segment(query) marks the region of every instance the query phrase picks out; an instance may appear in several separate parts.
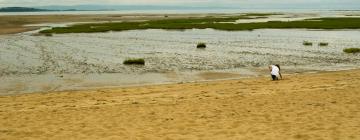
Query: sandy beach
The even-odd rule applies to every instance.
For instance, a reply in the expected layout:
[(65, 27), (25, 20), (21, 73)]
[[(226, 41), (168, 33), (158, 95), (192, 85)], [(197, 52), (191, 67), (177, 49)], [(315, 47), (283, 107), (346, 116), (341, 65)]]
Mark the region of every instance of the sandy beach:
[[(260, 139), (275, 140), (341, 140), (346, 139), (353, 140), (360, 139), (360, 74), (358, 54), (347, 54), (343, 52), (344, 47), (358, 47), (360, 40), (358, 30), (305, 30), (267, 29), (251, 31), (231, 32), (206, 29), (200, 30), (168, 31), (162, 30), (140, 30), (117, 32), (82, 34), (55, 34), (51, 36), (34, 36), (35, 32), (26, 32), (54, 25), (67, 25), (71, 23), (97, 22), (140, 21), (148, 20), (214, 16), (228, 16), (232, 14), (121, 14), (107, 15), (0, 15), (0, 140), (83, 139), (167, 139), (217, 139), (256, 140)], [(272, 20), (296, 20), (324, 16), (322, 15), (291, 14), (287, 15), (275, 15), (270, 18), (245, 20), (242, 22), (266, 22)], [(266, 67), (272, 63), (281, 64), (285, 79), (278, 81), (270, 81)], [(123, 60), (134, 57), (146, 59), (146, 66), (126, 66), (122, 64)], [(315, 44), (326, 41), (330, 46), (304, 46), (302, 41), (311, 41)], [(199, 50), (194, 47), (200, 40), (208, 43), (206, 50)]]
[(274, 82), (265, 77), (236, 80), (160, 85), (94, 90), (28, 94), (8, 96), (0, 96), (0, 139), (12, 140), (19, 139), (148, 139), (265, 139), (273, 140), (284, 139), (301, 139), (305, 140), (314, 139), (360, 139), (360, 87), (360, 70), (350, 70), (346, 71), (286, 75), (284, 80)]

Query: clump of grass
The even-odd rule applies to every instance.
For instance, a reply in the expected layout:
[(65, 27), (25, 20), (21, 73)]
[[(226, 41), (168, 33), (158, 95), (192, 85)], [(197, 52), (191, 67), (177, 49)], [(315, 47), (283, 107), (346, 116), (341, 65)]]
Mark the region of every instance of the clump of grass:
[(347, 48), (343, 49), (343, 52), (348, 53), (360, 53), (360, 48)]
[(50, 37), (54, 35), (51, 33), (44, 33), (45, 36)]
[(307, 41), (303, 41), (303, 45), (306, 46), (312, 46), (314, 44), (311, 42)]
[(141, 58), (139, 59), (128, 59), (123, 62), (124, 65), (145, 65), (145, 60)]
[(198, 49), (202, 48), (206, 48), (206, 43), (198, 43), (197, 46), (197, 48), (200, 48)]
[(326, 42), (321, 42), (317, 45), (320, 46), (328, 46), (330, 44)]

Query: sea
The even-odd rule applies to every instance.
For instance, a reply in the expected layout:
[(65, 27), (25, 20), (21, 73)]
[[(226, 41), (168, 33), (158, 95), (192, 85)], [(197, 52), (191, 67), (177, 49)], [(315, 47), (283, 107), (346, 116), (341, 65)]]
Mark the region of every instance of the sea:
[(349, 10), (327, 9), (292, 9), (294, 8), (288, 9), (265, 9), (261, 8), (257, 9), (246, 9), (242, 8), (237, 9), (231, 8), (229, 9), (198, 9), (200, 10), (195, 9), (191, 9), (169, 10), (110, 10), (100, 11), (102, 10), (96, 11), (57, 11), (35, 12), (0, 12), (0, 15), (78, 15), (99, 14), (188, 14), (197, 13), (195, 14), (202, 13), (270, 13), (278, 12), (285, 13), (318, 13), (330, 13), (328, 14), (335, 13), (341, 11), (346, 12), (350, 12), (359, 11), (357, 10)]

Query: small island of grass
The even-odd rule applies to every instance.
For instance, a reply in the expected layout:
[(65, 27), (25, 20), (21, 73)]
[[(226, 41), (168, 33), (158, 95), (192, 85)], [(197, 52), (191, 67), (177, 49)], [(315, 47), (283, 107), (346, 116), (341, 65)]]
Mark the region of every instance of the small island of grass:
[(139, 59), (128, 59), (123, 62), (124, 65), (145, 65), (145, 60), (141, 58)]
[(343, 49), (344, 52), (347, 53), (360, 53), (360, 48), (347, 48)]
[(323, 46), (321, 47), (327, 46), (330, 44), (325, 42), (321, 42), (317, 45), (319, 46)]
[(312, 46), (314, 44), (311, 42), (307, 41), (303, 41), (303, 45), (306, 46)]
[(198, 49), (202, 49), (206, 48), (206, 43), (198, 43), (197, 46)]

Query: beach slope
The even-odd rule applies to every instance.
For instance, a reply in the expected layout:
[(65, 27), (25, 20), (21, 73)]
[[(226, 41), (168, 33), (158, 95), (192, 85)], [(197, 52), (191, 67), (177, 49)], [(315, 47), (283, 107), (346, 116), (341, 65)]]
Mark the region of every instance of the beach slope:
[(268, 77), (237, 80), (146, 86), (95, 90), (48, 93), (39, 93), (10, 96), (0, 96), (0, 139), (14, 140), (19, 139), (148, 139), (262, 139), (276, 140), (283, 139), (360, 139), (360, 70), (351, 70), (335, 72), (324, 72), (313, 74), (301, 74), (287, 75), (285, 80), (271, 82)]

